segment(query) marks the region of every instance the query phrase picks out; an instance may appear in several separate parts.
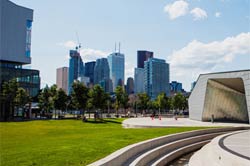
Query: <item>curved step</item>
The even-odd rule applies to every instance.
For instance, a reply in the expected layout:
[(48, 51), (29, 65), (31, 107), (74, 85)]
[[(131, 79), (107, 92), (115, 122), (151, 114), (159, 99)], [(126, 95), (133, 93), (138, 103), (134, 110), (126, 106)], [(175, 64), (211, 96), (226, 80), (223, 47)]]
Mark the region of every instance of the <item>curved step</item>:
[(179, 140), (187, 138), (206, 134), (222, 132), (227, 132), (232, 131), (243, 130), (247, 128), (245, 127), (232, 127), (228, 128), (218, 128), (208, 129), (198, 130), (180, 133), (168, 135), (144, 141), (134, 144), (130, 145), (119, 150), (102, 159), (90, 164), (92, 166), (109, 166), (118, 165), (126, 166), (133, 162), (137, 158), (148, 151), (149, 151), (160, 146)]
[(163, 156), (154, 162), (149, 164), (152, 166), (164, 166), (177, 158), (181, 157), (181, 156), (191, 152), (195, 151), (199, 149), (203, 146), (210, 142), (212, 140), (207, 140), (199, 142), (189, 145), (188, 145), (184, 147), (177, 149), (174, 151)]
[[(205, 166), (216, 165), (220, 166), (224, 165), (229, 166), (233, 166), (237, 165), (244, 166), (249, 166), (250, 164), (250, 150), (249, 152), (250, 146), (250, 130), (246, 131), (238, 131), (219, 136), (215, 138), (209, 143), (203, 147), (193, 155), (192, 156), (189, 161), (189, 165), (192, 166), (201, 165)], [(212, 162), (207, 163), (208, 160)]]
[(215, 137), (222, 134), (225, 134), (225, 132), (215, 132), (217, 133), (212, 133), (208, 134), (195, 136), (182, 139), (168, 143), (150, 150), (137, 157), (129, 166), (142, 166), (151, 165), (150, 163), (156, 160), (162, 156), (176, 150), (177, 149), (184, 147), (188, 145), (203, 141), (210, 140)]

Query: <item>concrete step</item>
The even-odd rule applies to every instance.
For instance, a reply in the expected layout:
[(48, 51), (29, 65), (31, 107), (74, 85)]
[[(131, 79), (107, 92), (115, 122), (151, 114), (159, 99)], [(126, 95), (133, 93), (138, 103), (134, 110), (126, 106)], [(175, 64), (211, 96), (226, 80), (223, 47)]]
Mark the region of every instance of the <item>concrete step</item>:
[[(192, 144), (208, 140), (210, 140), (215, 137), (219, 135), (226, 133), (224, 132), (215, 132), (217, 133), (213, 133), (195, 136), (177, 140), (178, 141), (173, 141), (169, 143), (156, 147), (148, 151), (147, 151), (139, 156), (132, 162), (128, 165), (131, 166), (142, 166), (151, 165), (152, 162), (167, 154), (172, 152), (178, 149), (189, 145)], [(177, 155), (176, 159), (178, 157)]]
[(172, 161), (188, 153), (190, 153), (199, 149), (203, 146), (210, 142), (212, 140), (207, 140), (199, 142), (192, 144), (188, 145), (181, 148), (175, 150), (170, 153), (167, 154), (161, 157), (157, 160), (154, 162), (150, 163), (151, 166), (164, 166), (171, 162)]
[[(227, 132), (240, 130), (244, 130), (246, 128), (244, 127), (232, 127), (228, 128), (219, 128), (207, 129), (192, 131), (175, 134), (173, 134), (152, 139), (144, 141), (134, 144), (130, 145), (119, 150), (102, 159), (90, 164), (92, 166), (111, 166), (115, 165), (120, 166), (127, 166), (129, 165), (136, 160), (136, 159), (149, 151), (158, 147), (163, 146), (172, 142), (192, 137), (221, 132)], [(161, 156), (166, 154), (159, 154), (158, 152), (158, 156)], [(201, 141), (203, 141), (202, 138)], [(193, 143), (192, 140), (191, 143)]]

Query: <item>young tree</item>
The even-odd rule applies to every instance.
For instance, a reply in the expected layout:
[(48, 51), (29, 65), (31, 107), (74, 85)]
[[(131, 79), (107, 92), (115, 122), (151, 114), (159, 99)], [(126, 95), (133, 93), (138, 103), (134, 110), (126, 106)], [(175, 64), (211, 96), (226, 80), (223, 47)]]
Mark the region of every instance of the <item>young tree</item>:
[(124, 110), (125, 108), (124, 113), (125, 114), (126, 113), (126, 109), (128, 109), (129, 105), (128, 103), (129, 99), (127, 93), (124, 91), (122, 96), (121, 105)]
[(187, 101), (185, 97), (180, 93), (178, 93), (174, 96), (173, 101), (173, 108), (179, 110), (177, 111), (182, 110), (184, 109), (182, 108), (184, 108), (186, 104), (185, 104)]
[[(116, 100), (115, 104), (117, 112), (117, 116), (118, 115), (118, 111), (120, 108), (127, 109), (129, 105), (128, 104), (129, 99), (128, 96), (125, 91), (123, 87), (121, 86), (117, 86), (115, 90)], [(122, 111), (125, 113), (125, 110)]]
[(87, 106), (87, 102), (89, 97), (88, 98), (88, 93), (89, 89), (82, 83), (78, 81), (75, 81), (72, 86), (73, 91), (72, 92), (71, 96), (74, 104), (75, 106), (78, 110), (82, 109), (82, 112), (84, 116), (84, 112), (87, 107), (85, 106)]
[(139, 100), (138, 105), (141, 110), (146, 110), (147, 109), (148, 103), (150, 100), (149, 96), (145, 93), (140, 93), (139, 95), (138, 93)]
[(125, 93), (123, 88), (121, 86), (117, 86), (115, 90), (116, 99), (115, 103), (116, 113), (118, 117), (118, 110), (121, 108), (122, 104), (123, 97), (124, 93)]
[(60, 111), (65, 111), (67, 106), (68, 97), (64, 90), (60, 88), (57, 92), (56, 98), (55, 99), (54, 106), (56, 110), (59, 110), (59, 112), (58, 116), (60, 116)]
[(24, 107), (26, 103), (27, 105), (28, 101), (29, 103), (31, 99), (30, 97), (26, 91), (26, 90), (22, 88), (18, 88), (16, 94), (16, 96), (14, 100), (15, 102), (15, 107), (16, 105), (17, 109), (22, 108), (22, 111), (24, 111)]
[(93, 89), (90, 90), (88, 94), (89, 96), (88, 103), (88, 107), (91, 109), (98, 109), (100, 110), (105, 109), (106, 105), (107, 107), (108, 94), (104, 92), (103, 88), (98, 84), (94, 86)]
[(46, 84), (46, 87), (42, 89), (42, 90), (38, 97), (38, 102), (40, 103), (38, 103), (41, 110), (45, 113), (48, 118), (52, 118), (53, 117), (49, 114), (53, 113), (51, 111), (53, 108), (53, 101), (51, 95), (50, 89)]
[(171, 105), (171, 102), (170, 97), (169, 99), (166, 95), (166, 93), (162, 93), (158, 95), (156, 99), (157, 108), (160, 110), (170, 109)]
[(4, 82), (1, 89), (1, 102), (3, 107), (1, 108), (4, 113), (4, 121), (11, 120), (9, 119), (13, 118), (14, 111), (15, 101), (14, 102), (17, 93), (18, 87), (19, 86), (16, 80), (17, 79), (13, 79), (7, 82)]

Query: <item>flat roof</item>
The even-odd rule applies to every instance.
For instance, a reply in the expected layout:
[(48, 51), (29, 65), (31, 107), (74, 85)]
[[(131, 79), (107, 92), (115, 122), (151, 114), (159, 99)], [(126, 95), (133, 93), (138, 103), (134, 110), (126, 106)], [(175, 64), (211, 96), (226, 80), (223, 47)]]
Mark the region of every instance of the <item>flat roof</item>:
[(249, 71), (250, 73), (250, 69), (243, 69), (245, 70), (241, 70), (229, 71), (217, 72), (209, 73), (201, 74), (199, 75), (203, 75), (216, 74), (229, 73), (238, 72), (242, 72)]

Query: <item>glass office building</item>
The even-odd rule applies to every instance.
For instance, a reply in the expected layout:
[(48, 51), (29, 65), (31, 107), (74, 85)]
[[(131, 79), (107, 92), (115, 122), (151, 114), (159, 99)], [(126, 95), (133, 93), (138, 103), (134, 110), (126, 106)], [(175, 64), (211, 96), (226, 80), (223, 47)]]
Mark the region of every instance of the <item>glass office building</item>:
[(96, 62), (94, 61), (90, 62), (85, 63), (85, 76), (90, 78), (90, 83), (93, 84), (94, 84), (94, 70)]
[(141, 93), (145, 92), (144, 91), (144, 81), (143, 83), (144, 77), (144, 69), (142, 68), (135, 68), (134, 73), (134, 90), (136, 94)]
[(124, 84), (124, 71), (125, 61), (124, 54), (123, 54), (119, 52), (117, 52), (110, 54), (108, 57), (108, 61), (110, 69), (110, 79), (112, 80), (113, 86), (113, 92), (114, 92), (117, 86), (123, 86)]
[(170, 84), (170, 91), (174, 93), (178, 93), (182, 92), (182, 83), (176, 81), (172, 81)]
[(144, 50), (138, 50), (137, 53), (137, 68), (144, 68), (144, 62), (148, 60), (149, 58), (153, 58), (153, 52)]
[(72, 85), (74, 81), (78, 79), (78, 77), (84, 76), (84, 64), (81, 57), (79, 52), (76, 50), (70, 50), (70, 56), (69, 65), (68, 86), (68, 93), (70, 94), (72, 90)]
[(0, 0), (0, 61), (0, 80), (1, 88), (3, 83), (12, 79), (16, 79), (20, 86), (26, 90), (29, 94), (32, 97), (36, 96), (40, 89), (40, 79), (38, 70), (25, 69), (25, 65), (31, 64), (31, 37), (33, 17), (33, 10), (25, 7), (19, 6), (12, 2), (8, 0)]
[(109, 76), (110, 76), (110, 70), (107, 58), (100, 58), (102, 59), (97, 59), (96, 62), (94, 70), (94, 84), (98, 84), (102, 86), (106, 93), (107, 92), (111, 92), (112, 90), (112, 83)]
[(152, 98), (150, 99), (155, 99), (159, 94), (164, 92), (165, 93), (168, 95), (170, 94), (169, 79), (169, 64), (165, 62), (165, 60), (154, 58), (149, 58), (147, 62), (146, 60), (144, 63), (144, 89), (147, 94)]

